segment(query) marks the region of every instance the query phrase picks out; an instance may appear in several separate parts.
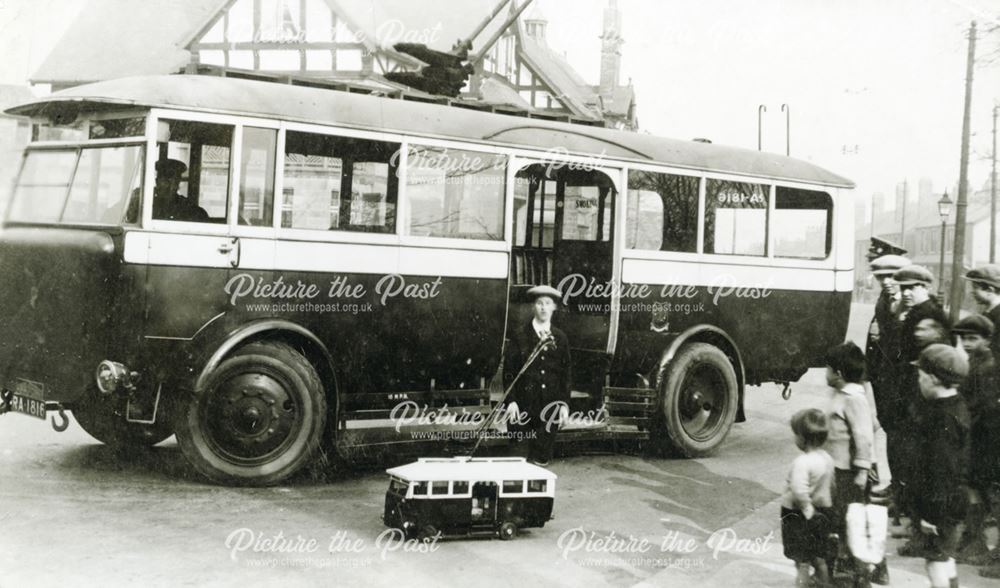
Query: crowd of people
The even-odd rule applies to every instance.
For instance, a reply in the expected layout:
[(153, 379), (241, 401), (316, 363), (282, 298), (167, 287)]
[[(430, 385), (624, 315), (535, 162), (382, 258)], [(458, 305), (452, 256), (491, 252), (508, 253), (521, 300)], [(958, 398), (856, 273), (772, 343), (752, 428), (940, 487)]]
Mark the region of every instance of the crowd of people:
[(873, 566), (847, 548), (847, 511), (850, 504), (886, 504), (894, 525), (893, 537), (907, 539), (897, 552), (903, 557), (922, 557), (932, 587), (958, 587), (957, 562), (981, 566), (981, 576), (1000, 579), (1000, 548), (989, 549), (985, 530), (1000, 510), (993, 506), (1000, 486), (1000, 331), (1000, 265), (985, 265), (965, 274), (983, 314), (971, 314), (952, 324), (930, 289), (934, 276), (925, 268), (911, 263), (900, 249), (870, 256), (870, 269), (882, 287), (864, 351), (849, 341), (828, 351), (825, 363), (830, 394), (828, 406), (796, 412), (790, 424), (801, 454), (791, 465), (780, 514), (785, 555), (797, 563), (799, 585), (817, 585), (844, 578), (855, 586), (890, 582), (885, 560)]

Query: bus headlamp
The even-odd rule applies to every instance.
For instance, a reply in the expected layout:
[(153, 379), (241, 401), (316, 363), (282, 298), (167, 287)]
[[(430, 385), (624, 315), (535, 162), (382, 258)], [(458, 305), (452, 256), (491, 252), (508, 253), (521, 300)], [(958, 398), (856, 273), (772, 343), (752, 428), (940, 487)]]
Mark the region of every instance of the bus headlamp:
[(104, 360), (98, 365), (95, 377), (97, 386), (101, 393), (106, 394), (110, 394), (123, 388), (127, 388), (131, 386), (132, 375), (129, 369), (124, 365), (120, 363), (108, 360)]

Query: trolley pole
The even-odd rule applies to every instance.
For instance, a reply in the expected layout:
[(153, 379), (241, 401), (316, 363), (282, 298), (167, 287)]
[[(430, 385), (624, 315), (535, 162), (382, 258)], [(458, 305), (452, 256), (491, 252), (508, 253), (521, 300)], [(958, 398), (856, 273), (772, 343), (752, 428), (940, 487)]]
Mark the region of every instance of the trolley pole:
[(976, 38), (976, 22), (972, 21), (969, 31), (969, 38), (962, 133), (958, 193), (956, 207), (955, 232), (955, 241), (953, 249), (952, 269), (951, 302), (949, 316), (951, 323), (956, 322), (959, 318), (965, 286), (963, 278), (966, 219), (969, 150), (970, 128), (970, 116), (972, 96)]
[(762, 151), (762, 126), (763, 114), (767, 109), (763, 103), (758, 106), (758, 151)]
[(997, 190), (996, 186), (997, 178), (996, 166), (997, 160), (997, 142), (996, 138), (997, 128), (998, 109), (1000, 109), (1000, 104), (995, 104), (992, 111), (992, 153), (991, 178), (990, 184), (991, 188), (990, 245), (989, 261), (991, 264), (995, 263), (996, 259), (997, 203)]

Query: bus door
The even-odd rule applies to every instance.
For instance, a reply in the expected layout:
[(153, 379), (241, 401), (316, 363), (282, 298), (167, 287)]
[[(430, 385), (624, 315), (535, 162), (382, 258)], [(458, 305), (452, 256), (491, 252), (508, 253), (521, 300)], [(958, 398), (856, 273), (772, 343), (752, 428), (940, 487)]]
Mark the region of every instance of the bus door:
[(560, 288), (564, 293), (564, 303), (560, 305), (553, 322), (568, 335), (573, 355), (573, 389), (599, 398), (610, 363), (608, 347), (611, 318), (611, 298), (605, 294), (613, 276), (613, 249), (618, 190), (611, 172), (592, 168), (586, 169), (540, 162), (520, 165), (515, 177), (513, 210), (515, 231), (511, 258), (510, 327), (531, 319), (531, 303), (525, 294), (531, 286), (544, 284)]

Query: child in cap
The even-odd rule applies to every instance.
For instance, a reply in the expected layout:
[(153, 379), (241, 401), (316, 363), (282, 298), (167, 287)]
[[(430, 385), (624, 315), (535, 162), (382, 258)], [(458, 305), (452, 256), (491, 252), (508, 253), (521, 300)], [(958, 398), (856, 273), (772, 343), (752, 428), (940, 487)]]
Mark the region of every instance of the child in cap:
[(927, 572), (932, 586), (936, 588), (957, 587), (958, 583), (955, 559), (960, 538), (960, 526), (967, 512), (970, 439), (970, 419), (964, 398), (956, 389), (965, 379), (969, 370), (967, 362), (955, 348), (945, 344), (932, 344), (923, 350), (915, 363), (918, 369), (918, 378), (921, 395), (926, 401), (918, 427), (920, 441), (917, 454), (918, 466), (915, 470), (914, 506), (925, 538), (924, 551)]
[(815, 571), (815, 581), (825, 584), (829, 579), (827, 562), (827, 545), (833, 519), (831, 509), (832, 505), (831, 488), (833, 480), (833, 461), (829, 454), (821, 448), (826, 441), (828, 433), (826, 416), (822, 411), (815, 409), (798, 410), (792, 417), (791, 425), (796, 445), (802, 452), (793, 462), (787, 478), (781, 506), (781, 531), (785, 556), (795, 561), (797, 569), (797, 586), (808, 586), (810, 582), (810, 572)]
[(969, 375), (960, 390), (967, 403), (971, 420), (971, 439), (969, 512), (967, 516), (958, 558), (958, 562), (979, 565), (988, 563), (991, 558), (985, 536), (984, 523), (989, 510), (992, 485), (1000, 480), (1000, 463), (997, 459), (1000, 421), (997, 417), (998, 388), (995, 363), (990, 343), (995, 327), (989, 319), (981, 315), (971, 315), (957, 322), (953, 329), (959, 336), (969, 361)]

